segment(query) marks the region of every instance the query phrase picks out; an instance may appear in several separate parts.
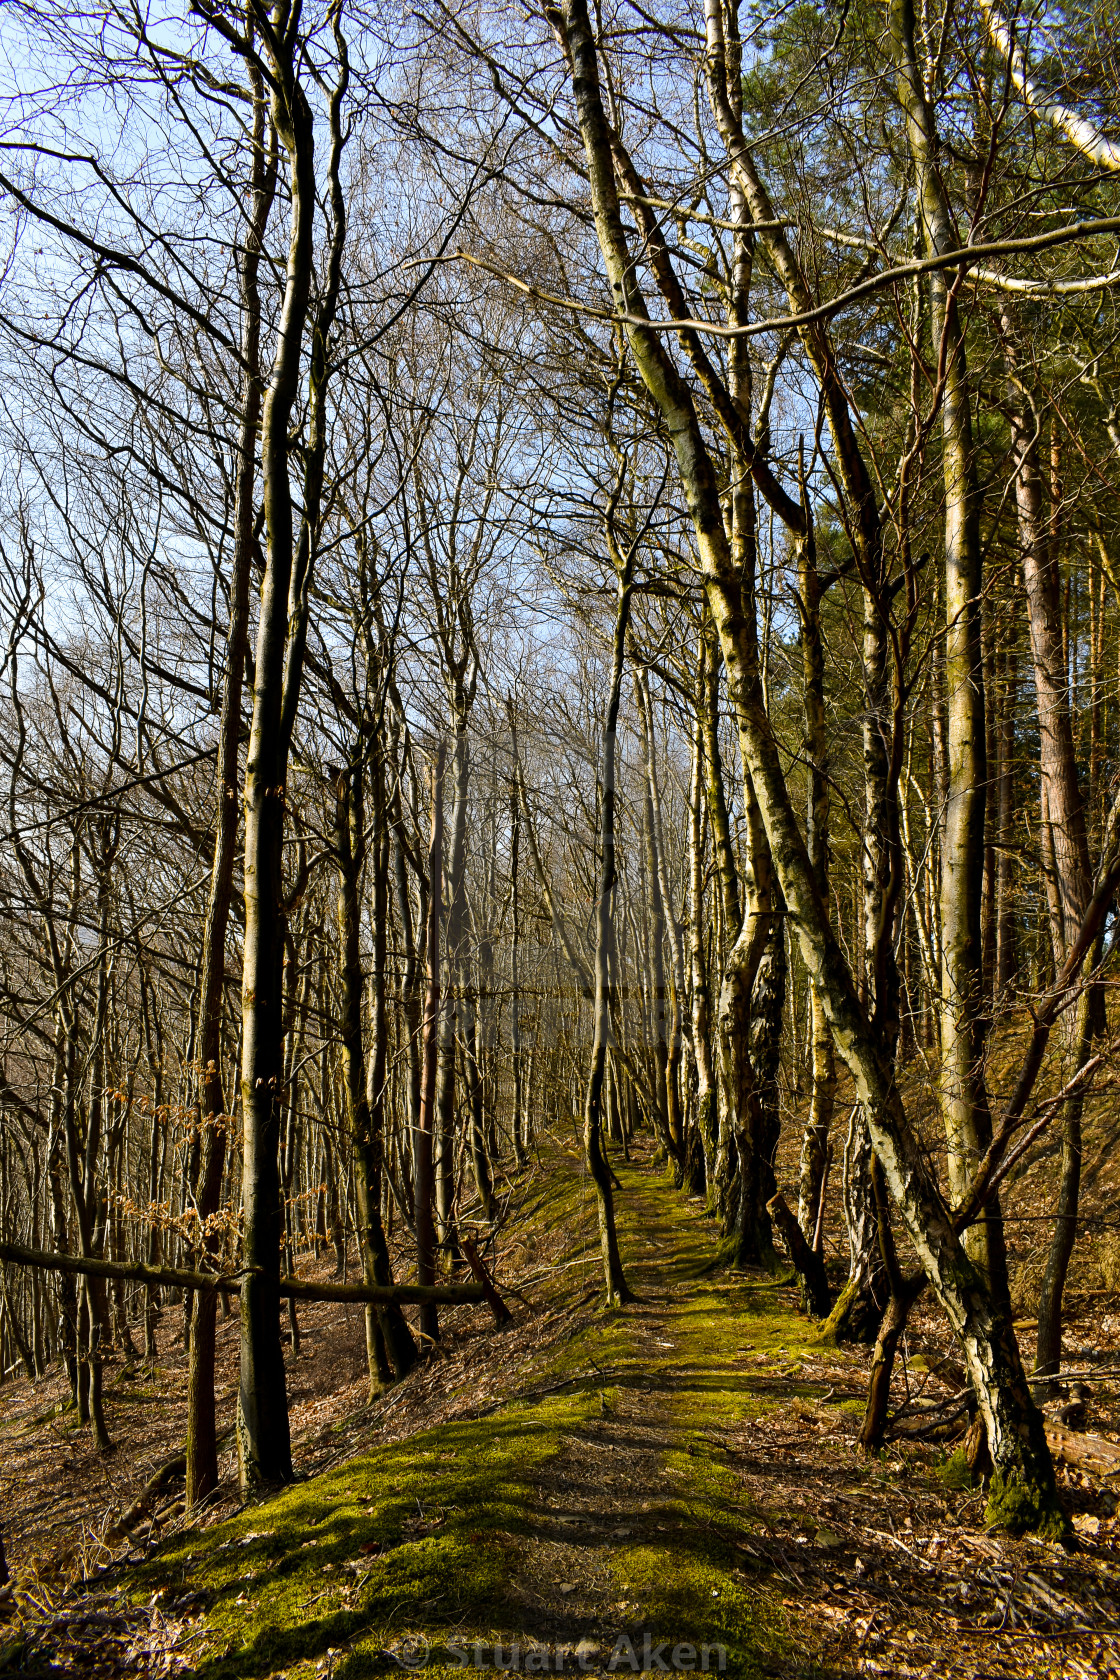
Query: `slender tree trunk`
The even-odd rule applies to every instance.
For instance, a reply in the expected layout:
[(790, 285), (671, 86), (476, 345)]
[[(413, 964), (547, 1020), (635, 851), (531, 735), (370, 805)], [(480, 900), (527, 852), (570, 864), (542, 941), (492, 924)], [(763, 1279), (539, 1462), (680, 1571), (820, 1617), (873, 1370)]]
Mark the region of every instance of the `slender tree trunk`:
[[(465, 1084), (470, 1117), (470, 1152), (473, 1175), (483, 1218), (490, 1220), (494, 1217), (493, 1176), (487, 1145), (485, 1055), (485, 1011), (472, 973), (469, 953), (464, 960), (463, 1000)], [(488, 937), (484, 936), (476, 942), (477, 962), (483, 993), (487, 990)]]
[[(1039, 752), (1041, 824), (1040, 835), (1050, 916), (1051, 947), (1056, 971), (1062, 968), (1093, 894), (1084, 802), (1078, 778), (1063, 634), (1061, 588), (1053, 520), (1046, 517), (1044, 487), (1037, 446), (1039, 415), (1018, 374), (1016, 321), (1006, 306), (1002, 318), (1010, 403), (1017, 514), (1040, 735)], [(1063, 1292), (1075, 1235), (1081, 1172), (1081, 1123), (1085, 1089), (1080, 1085), (1065, 1102), (1058, 1207), (1039, 1303), (1035, 1372), (1050, 1377), (1060, 1368)], [(1071, 1027), (1076, 1070), (1088, 1059), (1101, 1008), (1098, 989), (1088, 986)], [(1096, 949), (1087, 963), (1091, 967), (1100, 955)]]
[[(704, 893), (704, 806), (703, 777), (704, 755), (702, 727), (698, 717), (694, 724), (689, 809), (689, 941), (692, 1005), (692, 1045), (697, 1084), (697, 1106), (695, 1131), (701, 1145), (705, 1184), (711, 1204), (718, 1136), (718, 1108), (711, 1045), (711, 1006), (705, 938)], [(706, 638), (701, 639), (701, 684), (705, 681), (703, 668), (708, 649)]]
[[(809, 511), (802, 460), (800, 476), (806, 530), (798, 545), (798, 566), (806, 744), (808, 772), (806, 843), (820, 898), (827, 904), (829, 893), (829, 756), (824, 684), (824, 657), (820, 623), (821, 588), (816, 561), (815, 537)], [(812, 1091), (809, 1116), (802, 1142), (799, 1180), (798, 1223), (810, 1246), (814, 1243), (835, 1100), (836, 1074), (832, 1037), (818, 989), (809, 976)]]
[[(362, 965), (360, 943), (361, 878), (367, 846), (363, 789), (365, 756), (359, 743), (348, 766), (338, 774), (335, 826), (335, 849), (339, 881), (337, 912), (341, 953), (339, 1029), (347, 1124), (353, 1165), (359, 1256), (365, 1282), (377, 1285), (392, 1284), (392, 1271), (381, 1216), (384, 1096), (386, 1057), (385, 991), (386, 987), (388, 839), (379, 784), (384, 774), (380, 762), (374, 765), (373, 882), (372, 919), (373, 959), (369, 985), (374, 1051), (367, 1070), (362, 1031)], [(405, 1375), (415, 1361), (416, 1348), (400, 1308), (366, 1305), (366, 1338), (371, 1398), (397, 1377)]]
[(659, 919), (670, 958), (670, 985), (665, 1040), (664, 1076), (666, 1124), (680, 1170), (693, 1193), (703, 1193), (703, 1181), (696, 1182), (696, 1156), (687, 1157), (683, 1128), (681, 1094), (684, 996), (685, 992), (683, 932), (674, 910), (667, 868), (662, 805), (656, 761), (652, 710), (646, 673), (636, 666), (634, 674), (635, 690), (641, 721), (646, 773), (647, 863), (651, 879), (651, 897), (654, 907), (655, 929)]
[[(981, 632), (982, 553), (965, 341), (954, 291), (940, 272), (932, 277), (934, 333), (939, 336), (944, 373), (941, 409), (944, 492), (945, 694), (948, 729), (948, 791), (942, 839), (941, 914), (942, 950), (941, 1002), (942, 1108), (948, 1145), (950, 1186), (955, 1199), (962, 1198), (991, 1137), (991, 1120), (984, 1072), (985, 1026), (982, 925), (987, 769), (985, 700)], [(913, 0), (892, 0), (890, 12), (900, 99), (905, 112), (909, 146), (917, 177), (926, 252), (935, 255), (953, 248), (954, 235), (937, 159), (938, 141), (915, 50)], [(1006, 1295), (1006, 1260), (998, 1201), (994, 1198), (967, 1237), (967, 1247), (998, 1295)]]
[[(1059, 1189), (1054, 1227), (1039, 1295), (1036, 1339), (1035, 1376), (1056, 1378), (1060, 1369), (1062, 1346), (1062, 1303), (1065, 1283), (1076, 1237), (1082, 1169), (1082, 1122), (1085, 1088), (1083, 1083), (1067, 1097), (1063, 1110)], [(1095, 1027), (1096, 1000), (1094, 985), (1087, 985), (1079, 1000), (1075, 1029), (1075, 1065), (1079, 1070), (1089, 1058)], [(1094, 947), (1094, 957), (1099, 960), (1100, 946)]]
[(529, 1143), (526, 1109), (525, 1073), (522, 1035), (520, 975), (521, 939), (519, 862), (521, 818), (519, 799), (515, 787), (509, 795), (510, 829), (511, 935), (510, 966), (510, 1025), (512, 1088), (511, 1140), (516, 1161), (520, 1165), (526, 1160)]
[(468, 705), (460, 682), (453, 680), (452, 708), (453, 734), (451, 761), (452, 807), (446, 846), (446, 964), (448, 985), (444, 992), (440, 1018), (435, 1128), (433, 1141), (435, 1206), (438, 1236), (449, 1257), (453, 1244), (456, 1142), (455, 1137), (457, 1045), (465, 1036), (468, 1001), (463, 995), (470, 978), (465, 889), (465, 875), (469, 780)]
[(1017, 874), (1013, 852), (1014, 834), (1014, 790), (1015, 714), (1017, 687), (1017, 653), (1012, 647), (1005, 655), (1003, 693), (997, 740), (997, 822), (998, 848), (996, 868), (996, 997), (1005, 997), (1016, 981), (1018, 965), (1018, 951), (1015, 882)]
[(604, 1076), (611, 1031), (610, 961), (613, 938), (612, 902), (616, 880), (616, 735), (632, 589), (633, 555), (631, 551), (621, 565), (616, 562), (617, 589), (611, 684), (604, 721), (600, 824), (600, 864), (595, 913), (594, 1037), (584, 1105), (583, 1137), (585, 1162), (596, 1196), (606, 1298), (609, 1305), (622, 1305), (634, 1299), (625, 1279), (618, 1247), (611, 1172), (603, 1149), (602, 1124)]
[(733, 1074), (723, 1043), (724, 1022), (736, 1047), (749, 1045), (749, 990), (736, 985), (737, 976), (729, 974), (728, 953), (742, 923), (738, 868), (731, 834), (719, 739), (719, 674), (723, 656), (715, 636), (705, 626), (704, 635), (708, 652), (701, 664), (698, 719), (703, 748), (703, 773), (711, 836), (720, 888), (719, 900), (725, 937), (719, 952), (721, 982), (717, 1002), (718, 1089), (716, 1150), (709, 1199), (728, 1227), (731, 1217), (730, 1200), (736, 1155), (735, 1134), (738, 1111)]
[[(439, 1024), (441, 1012), (440, 956), (444, 828), (443, 815), (443, 788), (446, 751), (442, 740), (438, 745), (432, 771), (432, 820), (428, 863), (429, 897), (426, 942), (428, 976), (427, 993), (424, 1005), (422, 1071), (418, 1124), (413, 1144), (414, 1168), (414, 1216), (417, 1251), (417, 1279), (422, 1285), (435, 1283), (435, 1246), (433, 1160), (433, 1125), (435, 1112)], [(436, 1306), (429, 1304), (420, 1309), (420, 1333), (431, 1342), (439, 1338)]]
[(997, 932), (996, 919), (999, 776), (999, 735), (1001, 723), (1001, 694), (996, 675), (997, 661), (992, 601), (982, 600), (981, 639), (985, 708), (985, 763), (988, 771), (985, 802), (983, 875), (981, 913), (981, 1007), (990, 1022), (994, 1017)]
[(649, 906), (648, 947), (652, 1041), (651, 1048), (654, 1071), (652, 1079), (653, 1095), (658, 1128), (679, 1181), (680, 1161), (679, 1113), (672, 1115), (669, 1085), (670, 1054), (668, 1012), (668, 991), (665, 972), (666, 922), (657, 865), (656, 846), (652, 804), (647, 778), (642, 801), (642, 831), (645, 871), (645, 891), (642, 896)]
[[(384, 1186), (384, 1150), (389, 1041), (387, 1005), (389, 984), (388, 961), (390, 841), (384, 783), (384, 760), (376, 755), (371, 770), (374, 799), (372, 890), (372, 924), (373, 946), (369, 988), (372, 1051), (367, 1062), (365, 1095), (368, 1120), (366, 1133), (361, 1132), (361, 1108), (356, 1111), (356, 1136), (364, 1136), (361, 1172), (355, 1160), (355, 1178), (359, 1217), (364, 1223), (364, 1237), (360, 1234), (364, 1273), (368, 1282), (388, 1287), (395, 1282), (381, 1210)], [(393, 1377), (398, 1380), (409, 1373), (418, 1358), (418, 1347), (399, 1304), (391, 1303), (377, 1309), (377, 1320)]]
[(872, 1172), (874, 1153), (867, 1119), (858, 1105), (851, 1112), (842, 1165), (842, 1199), (849, 1246), (849, 1277), (821, 1331), (822, 1339), (866, 1343), (872, 1341), (887, 1301), (888, 1289), (883, 1272)]
[(274, 364), (263, 406), (261, 442), (266, 549), (257, 638), (253, 712), (245, 776), (245, 926), (242, 993), (243, 1263), (247, 1271), (240, 1309), (241, 1363), (237, 1426), (241, 1489), (245, 1498), (292, 1480), (292, 1468), (285, 1371), (279, 1331), (279, 1276), (283, 1224), (278, 1165), (283, 1096), (283, 962), (285, 919), (283, 883), (284, 798), (290, 740), (303, 651), (289, 646), (289, 630), (304, 597), (305, 579), (297, 575), (288, 443), (292, 411), (298, 394), (313, 264), (315, 203), (314, 124), (297, 72), (297, 44), (294, 26), (271, 37), (272, 121), (290, 164), (291, 220), (286, 280)]
[[(408, 872), (408, 849), (404, 828), (400, 781), (401, 772), (397, 766), (398, 721), (393, 730), (394, 778), (388, 801), (389, 819), (393, 836), (393, 876), (403, 959), (400, 974), (400, 1001), (406, 1039), (407, 1112), (410, 1137), (414, 1136), (419, 1125), (421, 1086), (423, 1011), (414, 919)], [(422, 907), (420, 921), (423, 926), (426, 920)]]
[(909, 1284), (903, 1279), (896, 1252), (888, 1202), (881, 1166), (873, 1155), (871, 1165), (871, 1178), (878, 1225), (878, 1237), (884, 1273), (888, 1281), (889, 1300), (881, 1321), (873, 1355), (865, 1413), (858, 1442), (866, 1453), (876, 1452), (881, 1447), (886, 1427), (891, 1380), (894, 1362), (910, 1308), (925, 1280), (919, 1273), (917, 1281)]
[[(60, 1020), (56, 1028), (50, 1115), (47, 1148), (47, 1179), (50, 1193), (51, 1235), (55, 1253), (70, 1253), (65, 1190), (63, 1182), (63, 1135), (65, 1128), (64, 1110), (68, 1100), (67, 1088), (69, 1071), (66, 1031)], [(77, 1327), (78, 1323), (78, 1298), (73, 1276), (61, 1275), (57, 1284), (59, 1311), (59, 1343), (75, 1404), (78, 1399), (79, 1384)]]

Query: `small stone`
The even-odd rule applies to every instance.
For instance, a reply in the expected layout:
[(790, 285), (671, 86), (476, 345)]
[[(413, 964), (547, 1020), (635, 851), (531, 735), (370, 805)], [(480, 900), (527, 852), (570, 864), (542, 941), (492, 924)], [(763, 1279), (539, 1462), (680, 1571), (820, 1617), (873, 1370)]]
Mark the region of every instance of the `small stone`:
[(559, 1587), (560, 1594), (569, 1595), (577, 1590), (577, 1583), (562, 1583)]

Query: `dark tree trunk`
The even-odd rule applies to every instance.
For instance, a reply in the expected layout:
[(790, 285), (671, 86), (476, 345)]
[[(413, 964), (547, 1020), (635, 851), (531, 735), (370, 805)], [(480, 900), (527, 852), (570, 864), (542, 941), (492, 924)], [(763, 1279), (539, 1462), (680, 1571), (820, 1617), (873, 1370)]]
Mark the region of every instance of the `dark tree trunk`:
[[(216, 832), (200, 972), (198, 1042), (201, 1154), (196, 1199), (202, 1233), (201, 1266), (216, 1264), (221, 1238), (207, 1227), (219, 1208), (227, 1145), (227, 1122), (221, 1063), (227, 936), (240, 819), (239, 753), (254, 538), (256, 452), (262, 402), (259, 369), (261, 314), (258, 281), (260, 255), (276, 182), (275, 138), (266, 146), (266, 104), (261, 76), (253, 65), (249, 71), (253, 94), (253, 196), (248, 231), (240, 261), (243, 379), (234, 512), (234, 548), (224, 682), (215, 773)], [(189, 1341), (186, 1448), (186, 1503), (191, 1510), (218, 1486), (214, 1377), (217, 1298), (213, 1291), (194, 1292)]]
[(283, 850), (288, 759), (302, 681), (311, 581), (317, 544), (326, 451), (327, 346), (337, 306), (346, 220), (339, 165), (346, 138), (340, 116), (348, 78), (345, 43), (335, 16), (338, 77), (331, 94), (329, 179), (332, 233), (310, 355), (303, 477), (303, 514), (296, 548), (289, 455), (290, 422), (300, 388), (314, 254), (316, 195), (313, 118), (300, 78), (303, 62), (297, 10), (267, 36), (272, 85), (272, 123), (289, 159), (291, 216), (288, 259), (274, 364), (262, 412), (261, 449), (266, 546), (255, 661), (254, 702), (245, 777), (245, 926), (242, 998), (243, 1254), (246, 1276), (241, 1301), (241, 1366), (237, 1428), (241, 1488), (244, 1498), (292, 1480), (292, 1468), (285, 1371), (279, 1329), (279, 1274), (284, 1222), (277, 1162), (283, 1109), (283, 962), (286, 920), (283, 884)]

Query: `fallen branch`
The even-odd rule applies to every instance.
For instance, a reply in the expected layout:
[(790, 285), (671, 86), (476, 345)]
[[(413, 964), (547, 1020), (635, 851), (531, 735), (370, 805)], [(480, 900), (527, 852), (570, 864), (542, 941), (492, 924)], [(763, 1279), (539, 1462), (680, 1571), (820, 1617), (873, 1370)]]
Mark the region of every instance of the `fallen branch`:
[(1099, 1477), (1110, 1477), (1120, 1474), (1120, 1445), (1098, 1436), (1082, 1433), (1048, 1422), (1045, 1426), (1046, 1438), (1052, 1454), (1057, 1459)]
[(483, 1298), (493, 1313), (497, 1326), (502, 1327), (511, 1322), (513, 1317), (512, 1313), (497, 1291), (492, 1278), (481, 1258), (473, 1242), (465, 1238), (460, 1238), (460, 1246), (469, 1264), (471, 1271), (483, 1293)]
[[(204, 1291), (218, 1289), (239, 1292), (249, 1269), (230, 1274), (134, 1263), (114, 1262), (37, 1250), (0, 1242), (0, 1260), (15, 1264), (77, 1274)], [(442, 1286), (317, 1283), (288, 1276), (278, 1279), (278, 1291), (281, 1297), (325, 1301), (419, 1304), (425, 1303), (454, 1304), (479, 1303), (485, 1299), (483, 1286), (475, 1282)]]
[(162, 1464), (148, 1480), (140, 1494), (128, 1508), (118, 1516), (104, 1536), (110, 1543), (126, 1538), (150, 1510), (153, 1503), (173, 1480), (186, 1475), (186, 1453), (182, 1450)]

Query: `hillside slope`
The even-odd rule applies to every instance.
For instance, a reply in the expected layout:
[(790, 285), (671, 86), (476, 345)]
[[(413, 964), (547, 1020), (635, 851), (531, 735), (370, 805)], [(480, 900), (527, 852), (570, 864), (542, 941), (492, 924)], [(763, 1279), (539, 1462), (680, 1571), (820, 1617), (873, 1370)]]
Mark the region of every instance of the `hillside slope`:
[[(118, 1564), (42, 1619), (25, 1595), (26, 1633), (13, 1635), (6, 1662), (13, 1672), (186, 1673), (208, 1680), (351, 1679), (418, 1666), (437, 1674), (478, 1667), (573, 1673), (696, 1668), (731, 1674), (1084, 1675), (1120, 1672), (1115, 1626), (1120, 1564), (1106, 1520), (1076, 1555), (982, 1532), (983, 1501), (940, 1447), (910, 1443), (869, 1464), (854, 1449), (866, 1364), (860, 1355), (818, 1347), (791, 1291), (719, 1268), (714, 1228), (698, 1203), (686, 1201), (645, 1154), (619, 1166), (622, 1251), (639, 1303), (619, 1313), (598, 1311), (592, 1205), (574, 1155), (557, 1145), (546, 1161), (542, 1197), (516, 1268), (515, 1325), (500, 1334), (476, 1319), (378, 1406), (352, 1415), (321, 1448), (325, 1468), (272, 1501), (210, 1526), (184, 1526), (144, 1560)], [(1074, 1506), (1095, 1510), (1093, 1490), (1070, 1490)]]

